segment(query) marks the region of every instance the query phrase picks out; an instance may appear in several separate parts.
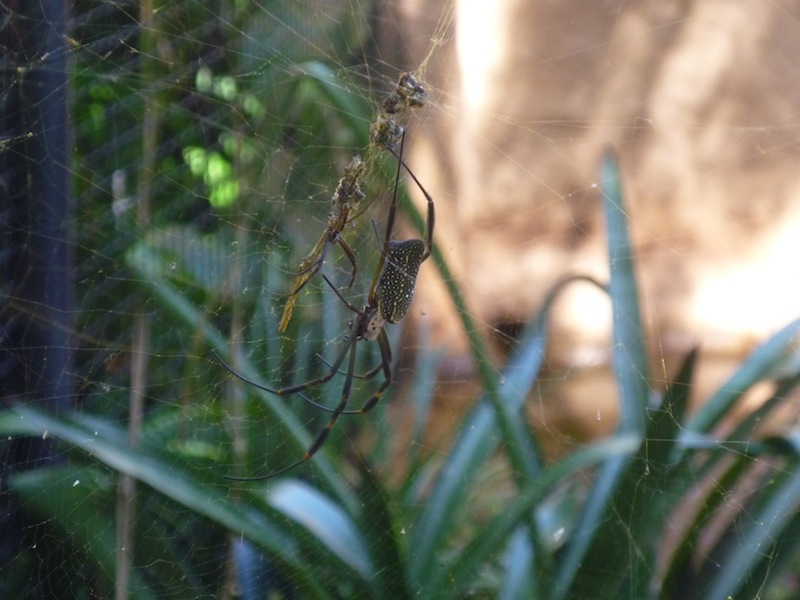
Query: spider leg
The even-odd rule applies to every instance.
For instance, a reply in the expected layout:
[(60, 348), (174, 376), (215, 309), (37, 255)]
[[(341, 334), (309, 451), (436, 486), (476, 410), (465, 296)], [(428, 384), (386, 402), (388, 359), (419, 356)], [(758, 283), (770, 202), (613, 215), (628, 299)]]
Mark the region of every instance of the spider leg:
[(329, 246), (331, 242), (331, 235), (330, 230), (327, 230), (318, 240), (310, 252), (301, 262), (293, 283), (293, 290), (288, 295), (279, 324), (279, 330), (282, 334), (288, 327), (299, 293), (316, 273), (319, 271), (324, 261)]
[[(354, 378), (364, 380), (368, 380), (373, 378), (383, 367), (382, 363), (377, 365), (371, 369), (367, 372), (362, 374), (354, 374)], [(319, 354), (316, 354), (320, 361), (330, 368), (331, 364), (324, 357)], [(345, 375), (345, 371), (340, 370), (337, 372), (341, 375)]]
[[(367, 412), (373, 408), (378, 403), (386, 389), (389, 387), (392, 381), (392, 372), (391, 368), (392, 360), (392, 351), (385, 328), (381, 330), (376, 339), (381, 353), (381, 363), (363, 375), (351, 374), (348, 369), (348, 377), (355, 378), (370, 379), (382, 370), (384, 374), (384, 381), (380, 387), (360, 409), (350, 411), (346, 411), (340, 414), (362, 414)], [(327, 364), (328, 364), (321, 356), (320, 358)]]
[(357, 272), (357, 262), (355, 254), (339, 232), (331, 232), (324, 244), (319, 258), (315, 259), (312, 264), (300, 269), (297, 279), (301, 281), (288, 295), (289, 297), (297, 295), (308, 283), (321, 268), (324, 263), (329, 247), (336, 244), (340, 247), (351, 266), (350, 279), (348, 285), (342, 289), (350, 289), (354, 283)]
[[(280, 396), (299, 393), (308, 388), (326, 383), (332, 379), (337, 373), (349, 350), (355, 345), (358, 338), (358, 332), (356, 327), (353, 327), (340, 354), (333, 362), (331, 366), (330, 371), (318, 377), (302, 383), (289, 386), (282, 388), (272, 388), (258, 383), (243, 376), (228, 365), (212, 350), (212, 353), (222, 366), (232, 374), (241, 380), (267, 392)], [(329, 285), (332, 285), (329, 280), (325, 279)], [(305, 396), (302, 397), (309, 401)]]
[[(399, 164), (396, 172), (392, 198), (387, 218), (386, 233), (384, 237), (384, 257), (388, 250), (388, 243), (391, 237), (393, 231), (397, 202), (397, 193), (399, 188), (400, 174), (401, 168)], [(390, 149), (393, 154), (398, 157), (402, 155), (404, 146), (405, 134), (403, 133), (400, 139), (400, 146), (399, 155)]]
[(354, 375), (356, 359), (356, 344), (351, 347), (347, 373), (343, 386), (341, 399), (325, 427), (319, 434), (299, 463), (301, 463), (311, 458), (326, 441), (339, 416), (344, 413), (348, 402), (352, 386)]
[(378, 225), (374, 219), (371, 220), (374, 232), (376, 237), (377, 243), (379, 247), (383, 246), (380, 233), (378, 229)]
[(389, 150), (398, 160), (402, 166), (411, 177), (425, 197), (428, 205), (427, 215), (426, 238), (426, 251), (422, 259), (423, 262), (430, 254), (433, 243), (433, 234), (435, 222), (435, 211), (433, 199), (421, 183), (402, 158), (403, 143), (401, 142), (400, 152), (398, 153), (390, 147)]
[[(301, 465), (314, 456), (315, 453), (323, 446), (340, 415), (345, 413), (351, 389), (355, 367), (356, 349), (355, 344), (349, 344), (350, 357), (348, 364), (347, 376), (344, 383), (340, 401), (323, 430), (317, 436), (302, 458), (294, 462), (283, 468), (263, 476), (250, 477), (224, 476), (228, 479), (238, 481), (256, 481), (263, 480), (275, 477), (285, 473)], [(363, 409), (358, 412), (365, 412)]]
[[(338, 297), (347, 307), (351, 311), (359, 314), (361, 311), (346, 299), (342, 295), (339, 290), (335, 286), (325, 275), (321, 275), (323, 279)], [(342, 361), (338, 361), (340, 362), (336, 365), (337, 370)]]
[[(231, 374), (242, 381), (256, 388), (273, 394), (280, 395), (276, 393), (276, 389), (268, 387), (241, 374), (226, 363), (212, 349), (212, 353), (219, 364), (221, 365)], [(326, 412), (332, 412), (336, 409), (328, 407), (317, 402), (299, 391), (294, 393), (309, 404), (317, 408)], [(360, 414), (360, 410), (348, 410), (342, 414)], [(319, 357), (326, 366), (331, 367), (331, 364), (318, 355)], [(337, 373), (342, 373), (339, 369)]]
[(362, 407), (358, 412), (365, 413), (372, 409), (380, 400), (384, 392), (390, 386), (392, 379), (392, 373), (391, 369), (392, 357), (391, 346), (388, 339), (385, 328), (383, 328), (377, 338), (378, 345), (381, 353), (382, 360), (380, 366), (383, 370), (385, 380), (380, 387), (366, 403)]
[[(397, 203), (396, 201), (400, 178), (400, 168), (399, 164), (396, 173), (392, 197), (387, 218), (386, 231), (383, 241), (383, 245), (380, 259), (370, 288), (369, 299), (370, 305), (374, 302), (376, 290), (385, 261), (389, 253), (389, 243), (393, 230), (396, 212)], [(400, 153), (402, 156), (402, 151), (404, 143), (404, 132), (400, 138)], [(377, 233), (377, 227), (374, 225), (379, 241), (380, 237)]]
[(212, 349), (211, 352), (217, 362), (227, 370), (231, 374), (242, 381), (260, 390), (279, 395), (277, 390), (259, 383), (243, 375), (230, 366)]
[[(391, 350), (385, 330), (381, 330), (378, 340), (382, 356), (382, 362), (368, 371), (367, 373), (360, 375), (354, 374), (351, 376), (360, 379), (370, 379), (383, 369), (385, 373), (387, 369), (384, 363), (391, 364)], [(359, 310), (341, 295), (339, 291), (325, 275), (321, 276), (345, 305), (353, 312), (360, 316), (363, 316), (363, 312)], [(318, 355), (321, 360), (331, 369), (331, 372), (342, 373), (339, 369), (341, 365), (342, 360), (336, 361), (329, 363), (323, 357)], [(363, 412), (363, 408), (357, 411), (349, 411), (345, 414), (359, 413)], [(384, 339), (386, 353), (383, 346), (380, 342), (382, 336)], [(354, 324), (354, 330), (358, 328)]]
[(357, 272), (356, 256), (350, 247), (340, 234), (337, 239), (339, 245), (349, 261), (352, 267), (350, 277), (349, 284), (343, 289), (348, 289), (352, 288)]

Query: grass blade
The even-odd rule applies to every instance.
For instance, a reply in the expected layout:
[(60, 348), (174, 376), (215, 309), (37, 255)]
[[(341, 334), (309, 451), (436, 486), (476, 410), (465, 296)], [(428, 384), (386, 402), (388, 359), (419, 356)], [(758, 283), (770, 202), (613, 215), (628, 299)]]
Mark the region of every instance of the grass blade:
[(231, 501), (227, 486), (222, 488), (200, 480), (173, 464), (167, 463), (130, 447), (123, 441), (127, 438), (124, 433), (99, 420), (76, 414), (71, 419), (54, 417), (31, 407), (17, 406), (0, 414), (0, 432), (6, 435), (53, 435), (84, 451), (100, 462), (118, 471), (136, 478), (162, 494), (228, 529), (253, 541), (286, 565), (296, 577), (296, 582), (313, 597), (323, 598), (327, 595), (316, 578), (313, 565), (304, 562), (294, 541), (268, 522), (261, 513), (245, 505)]
[[(414, 532), (413, 551), (410, 557), (410, 579), (413, 585), (420, 586), (431, 578), (436, 563), (435, 554), (452, 524), (457, 506), (474, 483), (478, 472), (491, 453), (497, 449), (501, 439), (493, 405), (484, 396), (467, 417), (438, 477), (436, 485)], [(602, 288), (601, 284), (590, 278), (581, 276), (568, 278), (553, 287), (539, 311), (521, 338), (517, 353), (504, 370), (504, 383), (500, 390), (503, 405), (510, 414), (518, 415), (540, 371), (549, 330), (548, 318), (553, 304), (562, 290), (572, 282), (587, 281)], [(541, 461), (537, 452), (528, 458), (537, 476), (541, 471)]]
[(618, 456), (627, 456), (639, 446), (640, 441), (634, 436), (623, 434), (575, 452), (544, 470), (539, 478), (533, 480), (517, 494), (514, 501), (501, 513), (488, 522), (478, 535), (480, 542), (470, 545), (450, 567), (437, 569), (432, 579), (426, 586), (425, 590), (431, 590), (430, 597), (440, 599), (462, 597), (466, 587), (472, 583), (477, 570), (500, 548), (504, 546), (517, 528), (527, 522), (527, 517), (534, 508), (556, 486), (564, 479), (575, 475), (578, 471)]
[[(165, 268), (157, 254), (143, 244), (139, 244), (126, 257), (128, 264), (142, 276), (136, 280), (144, 281), (161, 301), (164, 308), (186, 326), (187, 331), (199, 331), (209, 346), (221, 357), (228, 357), (228, 341), (205, 318), (201, 311), (160, 276)], [(295, 442), (297, 453), (302, 456), (311, 443), (312, 437), (289, 406), (279, 398), (269, 393), (257, 390), (252, 390), (262, 400), (264, 405), (291, 435), (291, 439)], [(326, 486), (353, 512), (358, 504), (353, 494), (344, 483), (331, 462), (325, 458), (324, 452), (319, 452), (309, 463), (309, 467), (316, 469), (325, 482)], [(238, 371), (251, 380), (259, 382), (260, 378), (244, 356), (239, 356), (236, 362)], [(221, 376), (223, 372), (220, 366)]]
[(757, 382), (769, 378), (791, 355), (793, 344), (800, 333), (800, 318), (786, 326), (753, 352), (747, 359), (726, 382), (697, 412), (689, 423), (684, 433), (684, 440), (691, 440), (694, 436), (709, 433), (730, 410), (738, 399)]
[(274, 508), (304, 527), (346, 565), (358, 572), (364, 580), (370, 580), (374, 575), (368, 552), (355, 524), (344, 510), (316, 489), (298, 480), (281, 480), (267, 489), (267, 501)]
[[(609, 290), (612, 306), (613, 340), (613, 359), (615, 378), (618, 383), (620, 411), (617, 435), (626, 434), (633, 435), (642, 441), (645, 433), (646, 405), (649, 394), (647, 356), (644, 333), (641, 320), (633, 257), (634, 251), (629, 238), (627, 219), (620, 182), (620, 174), (612, 155), (608, 152), (603, 159), (601, 170), (601, 188), (607, 224), (610, 275)], [(592, 589), (587, 579), (592, 569), (581, 568), (587, 563), (586, 555), (593, 546), (599, 550), (591, 559), (602, 562), (606, 559), (600, 551), (596, 535), (606, 522), (616, 493), (624, 478), (633, 455), (615, 455), (608, 460), (599, 471), (556, 577), (556, 598), (566, 598), (575, 584), (581, 570), (582, 586)], [(626, 530), (612, 534), (619, 539), (625, 539)], [(624, 528), (624, 524), (617, 521), (618, 525)]]

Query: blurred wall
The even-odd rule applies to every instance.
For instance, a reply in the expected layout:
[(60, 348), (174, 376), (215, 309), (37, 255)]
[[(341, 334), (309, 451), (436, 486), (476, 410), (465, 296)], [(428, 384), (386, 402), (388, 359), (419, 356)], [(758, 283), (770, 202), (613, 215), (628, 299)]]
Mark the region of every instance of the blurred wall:
[[(800, 284), (796, 272), (800, 241), (800, 5), (781, 1), (585, 1), (503, 0), (494, 2), (405, 0), (395, 5), (391, 21), (401, 31), (410, 66), (423, 65), (421, 73), (434, 101), (411, 127), (408, 160), (437, 202), (437, 242), (450, 258), (473, 312), (495, 341), (500, 363), (504, 336), (531, 316), (552, 284), (569, 273), (588, 273), (607, 279), (603, 217), (595, 186), (601, 152), (611, 144), (620, 159), (642, 291), (643, 313), (649, 330), (654, 379), (664, 379), (691, 346), (700, 342), (703, 354), (698, 399), (721, 381), (759, 341), (800, 314)], [(576, 286), (558, 305), (545, 382), (530, 407), (557, 445), (613, 429), (617, 393), (609, 375), (610, 313), (607, 298), (587, 286)], [(465, 340), (430, 262), (417, 286), (414, 313), (433, 328), (435, 343), (452, 349), (442, 381), (453, 381), (452, 402), (464, 396), (457, 386), (469, 372)]]

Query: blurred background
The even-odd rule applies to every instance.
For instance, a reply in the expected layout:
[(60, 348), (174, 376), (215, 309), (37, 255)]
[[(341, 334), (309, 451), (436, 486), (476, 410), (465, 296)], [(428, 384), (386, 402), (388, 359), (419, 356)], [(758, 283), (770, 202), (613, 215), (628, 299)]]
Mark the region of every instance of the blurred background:
[[(795, 317), (800, 303), (800, 283), (791, 274), (791, 260), (800, 253), (797, 165), (798, 142), (797, 29), (796, 7), (787, 3), (666, 2), (591, 3), (503, 2), (485, 6), (467, 2), (457, 4), (455, 18), (442, 36), (439, 3), (407, 3), (408, 33), (426, 32), (410, 41), (414, 65), (425, 59), (432, 39), (452, 40), (431, 56), (425, 78), (437, 101), (415, 130), (409, 162), (436, 199), (440, 217), (437, 233), (469, 304), (500, 353), (540, 305), (552, 284), (571, 273), (587, 273), (605, 279), (608, 271), (602, 213), (596, 182), (601, 154), (611, 147), (619, 154), (654, 376), (665, 379), (688, 349), (699, 343), (702, 349), (697, 382), (699, 399), (722, 381), (754, 346)], [(531, 407), (544, 427), (568, 434), (552, 441), (557, 451), (584, 437), (608, 432), (614, 425), (616, 394), (610, 371), (611, 314), (606, 296), (594, 289), (576, 286), (554, 311), (546, 391)], [(417, 305), (430, 319), (435, 335), (455, 356), (468, 351), (457, 319), (442, 317), (441, 290), (429, 269), (419, 287)]]

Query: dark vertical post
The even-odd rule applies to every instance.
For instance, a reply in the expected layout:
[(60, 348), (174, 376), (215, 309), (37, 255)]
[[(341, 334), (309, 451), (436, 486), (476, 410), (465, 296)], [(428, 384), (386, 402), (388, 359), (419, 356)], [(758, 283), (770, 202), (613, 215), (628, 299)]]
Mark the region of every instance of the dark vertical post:
[(15, 46), (7, 49), (3, 74), (4, 84), (2, 122), (5, 147), (2, 152), (3, 220), (2, 268), (3, 274), (4, 327), (11, 328), (3, 338), (3, 401), (34, 402), (54, 410), (67, 408), (72, 392), (72, 371), (70, 364), (71, 315), (73, 310), (72, 267), (73, 245), (70, 233), (72, 218), (69, 177), (65, 2), (58, 0), (30, 2), (19, 0), (17, 13), (12, 13), (5, 25), (4, 38)]
[[(73, 245), (70, 233), (72, 224), (68, 148), (69, 136), (67, 98), (66, 0), (6, 0), (0, 14), (0, 236), (0, 407), (15, 403), (32, 403), (51, 411), (68, 409), (73, 392), (73, 370), (71, 366), (73, 292), (72, 269)], [(0, 442), (0, 568), (18, 549), (21, 528), (25, 526), (8, 490), (8, 476), (15, 472), (50, 462), (54, 442), (36, 438)], [(32, 597), (48, 593), (41, 588)]]

